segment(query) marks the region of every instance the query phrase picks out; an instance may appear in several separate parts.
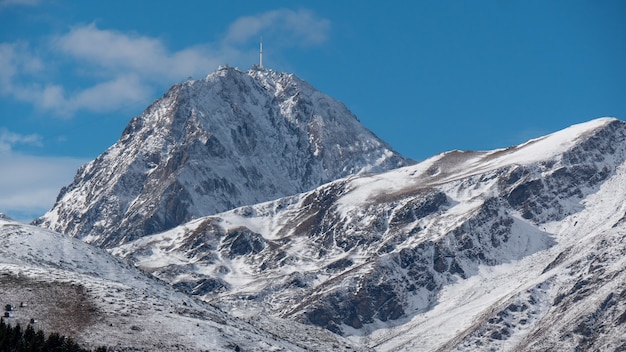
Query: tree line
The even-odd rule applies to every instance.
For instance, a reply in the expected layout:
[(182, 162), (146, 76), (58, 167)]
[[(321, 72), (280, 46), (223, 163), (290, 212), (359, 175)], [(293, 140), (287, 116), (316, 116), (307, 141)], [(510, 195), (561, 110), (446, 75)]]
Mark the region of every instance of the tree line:
[[(19, 324), (12, 326), (5, 323), (4, 319), (0, 317), (0, 352), (89, 352), (89, 350), (83, 348), (69, 337), (63, 336), (57, 333), (52, 333), (46, 337), (42, 330), (35, 330), (30, 324), (23, 330)], [(100, 347), (94, 352), (106, 352), (108, 348)]]

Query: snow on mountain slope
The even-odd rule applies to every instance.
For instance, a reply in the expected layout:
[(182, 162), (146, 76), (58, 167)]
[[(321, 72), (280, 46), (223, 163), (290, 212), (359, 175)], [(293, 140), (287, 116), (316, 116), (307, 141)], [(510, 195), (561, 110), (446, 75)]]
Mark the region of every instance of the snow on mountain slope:
[[(559, 222), (549, 222), (544, 225), (558, 240), (558, 244), (547, 251), (524, 259), (506, 273), (516, 279), (526, 278), (518, 281), (519, 289), (506, 292), (486, 310), (486, 314), (441, 349), (464, 351), (473, 346), (489, 346), (494, 349), (522, 351), (533, 350), (582, 350), (622, 351), (626, 349), (626, 258), (626, 193), (626, 165), (622, 163), (611, 177), (603, 183), (598, 192), (591, 195), (584, 200), (584, 209)], [(482, 280), (494, 286), (510, 285), (512, 278), (502, 277), (500, 280)]]
[(147, 237), (112, 249), (113, 254), (129, 259), (139, 267), (189, 293), (219, 304), (240, 316), (252, 316), (259, 312), (320, 326), (378, 350), (550, 350), (564, 346), (568, 349), (623, 349), (625, 276), (622, 256), (625, 238), (626, 122), (607, 118), (590, 121), (515, 147), (487, 152), (448, 151), (418, 164), (380, 174), (352, 176), (321, 186), (313, 191), (196, 220), (163, 233)]
[(5, 320), (10, 324), (19, 324), (24, 327), (34, 318), (36, 328), (71, 336), (80, 343), (92, 348), (104, 345), (120, 350), (147, 351), (198, 351), (202, 350), (221, 351), (246, 350), (265, 351), (343, 350), (352, 350), (351, 344), (327, 332), (276, 319), (258, 319), (254, 322), (261, 328), (234, 318), (213, 306), (197, 301), (119, 260), (100, 249), (60, 234), (0, 218), (0, 301), (3, 307), (7, 304), (16, 307)]
[(131, 120), (118, 142), (93, 161), (80, 168), (72, 184), (62, 189), (53, 208), (35, 223), (41, 226), (105, 247), (116, 245), (150, 234), (160, 232), (193, 219), (249, 204), (253, 204), (306, 191), (333, 180), (353, 174), (384, 171), (411, 163), (361, 125), (353, 114), (341, 103), (318, 91), (294, 75), (256, 68), (246, 72), (226, 66), (203, 79), (177, 84), (139, 116)]

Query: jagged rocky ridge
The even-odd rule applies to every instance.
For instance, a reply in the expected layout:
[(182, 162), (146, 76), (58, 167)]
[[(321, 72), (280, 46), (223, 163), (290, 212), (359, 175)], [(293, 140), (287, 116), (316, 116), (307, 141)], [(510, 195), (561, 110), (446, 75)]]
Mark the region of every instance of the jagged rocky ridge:
[(517, 350), (582, 349), (618, 350), (626, 347), (623, 333), (626, 321), (626, 278), (623, 253), (626, 248), (626, 123), (613, 119), (598, 119), (510, 148), (486, 152), (447, 152), (415, 165), (376, 175), (353, 176), (336, 181), (309, 192), (200, 219), (163, 233), (146, 237), (113, 249), (114, 254), (131, 260), (139, 267), (189, 293), (220, 304), (239, 316), (252, 316), (260, 312), (320, 326), (337, 333), (358, 336), (363, 345), (382, 350)]
[(93, 161), (80, 168), (72, 184), (62, 189), (53, 208), (34, 223), (106, 248), (150, 234), (160, 232), (199, 217), (303, 192), (339, 178), (364, 172), (380, 172), (412, 163), (399, 155), (359, 123), (355, 116), (341, 103), (318, 91), (294, 75), (256, 68), (246, 72), (231, 67), (223, 67), (201, 80), (189, 81), (175, 85), (162, 97), (129, 123), (118, 142)]

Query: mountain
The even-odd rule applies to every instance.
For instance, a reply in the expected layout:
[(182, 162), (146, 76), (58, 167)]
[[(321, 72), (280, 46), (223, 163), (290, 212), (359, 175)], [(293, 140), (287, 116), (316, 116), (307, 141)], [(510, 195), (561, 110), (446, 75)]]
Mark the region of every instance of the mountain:
[(362, 174), (339, 179), (311, 191), (202, 218), (163, 232), (117, 246), (111, 252), (187, 293), (213, 303), (242, 318), (273, 316), (324, 328), (378, 351), (493, 350), (522, 351), (569, 350), (626, 350), (626, 336), (626, 208), (626, 122), (604, 117), (516, 146), (485, 152), (455, 151), (440, 154), (420, 163), (379, 174)]
[(35, 318), (34, 327), (49, 333), (55, 332), (71, 337), (85, 347), (92, 348), (103, 346), (119, 351), (234, 351), (245, 350), (264, 351), (353, 350), (352, 343), (328, 332), (279, 319), (259, 317), (252, 324), (233, 317), (214, 306), (195, 300), (112, 256), (103, 250), (66, 236), (43, 229), (0, 218), (0, 297), (3, 308), (10, 303), (14, 308), (4, 320), (11, 325), (19, 324), (24, 328)]
[(195, 218), (307, 191), (330, 181), (353, 174), (385, 171), (412, 163), (398, 154), (359, 123), (355, 116), (341, 103), (320, 92), (294, 75), (256, 68), (245, 72), (229, 67), (223, 67), (203, 79), (177, 84), (139, 116), (132, 119), (117, 142), (96, 159), (80, 168), (71, 184), (62, 189), (53, 208), (34, 223), (100, 246), (109, 247), (172, 228)]

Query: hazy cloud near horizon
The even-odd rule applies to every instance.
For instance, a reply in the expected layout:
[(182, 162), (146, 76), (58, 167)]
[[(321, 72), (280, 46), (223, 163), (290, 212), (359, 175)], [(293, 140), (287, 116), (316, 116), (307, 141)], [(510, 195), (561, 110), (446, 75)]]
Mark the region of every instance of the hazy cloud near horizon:
[(17, 153), (6, 153), (0, 153), (0, 164), (7, 165), (0, 174), (0, 211), (21, 221), (28, 221), (51, 208), (61, 188), (69, 183), (72, 179), (80, 165), (84, 164), (88, 160), (65, 157), (42, 157), (25, 155)]

